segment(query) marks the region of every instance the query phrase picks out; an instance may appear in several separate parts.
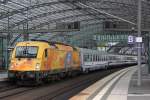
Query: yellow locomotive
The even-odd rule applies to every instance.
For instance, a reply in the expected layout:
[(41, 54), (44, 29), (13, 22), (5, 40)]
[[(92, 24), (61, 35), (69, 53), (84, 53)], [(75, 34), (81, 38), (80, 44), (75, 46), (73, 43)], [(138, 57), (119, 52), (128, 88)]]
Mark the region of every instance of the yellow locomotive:
[(51, 80), (58, 78), (67, 76), (72, 75), (79, 72), (83, 73), (87, 73), (94, 70), (112, 68), (115, 64), (116, 68), (118, 64), (120, 66), (130, 64), (136, 64), (137, 62), (137, 56), (119, 55), (106, 53), (96, 50), (87, 49), (83, 48), (76, 48), (66, 44), (54, 42), (40, 41), (26, 41), (22, 42), (18, 42), (13, 51), (10, 66), (8, 70), (9, 72), (8, 76), (10, 77), (8, 78), (24, 84), (26, 83), (30, 85), (30, 82), (38, 83), (38, 84), (44, 81)]
[(79, 50), (78, 49), (66, 44), (54, 42), (38, 41), (26, 41), (22, 42), (18, 42), (13, 51), (10, 65), (9, 70), (9, 79), (24, 81), (30, 80), (38, 83), (54, 75), (54, 76), (59, 75), (57, 76), (62, 76), (74, 71), (79, 71), (81, 70), (81, 66)]

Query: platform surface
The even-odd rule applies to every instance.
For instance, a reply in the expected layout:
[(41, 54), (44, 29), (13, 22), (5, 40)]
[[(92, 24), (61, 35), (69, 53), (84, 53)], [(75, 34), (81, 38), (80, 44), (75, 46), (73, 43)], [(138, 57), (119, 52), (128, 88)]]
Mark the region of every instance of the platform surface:
[(137, 72), (133, 74), (132, 78), (130, 82), (128, 94), (128, 100), (150, 100), (150, 74), (148, 74), (148, 70), (147, 67), (143, 67), (142, 70), (142, 82), (141, 86), (137, 86)]
[(141, 86), (137, 86), (137, 66), (129, 67), (114, 73), (108, 76), (103, 79), (98, 81), (94, 84), (87, 88), (82, 91), (75, 96), (69, 99), (72, 100), (150, 100), (150, 76), (147, 71), (147, 67), (144, 66), (146, 65), (142, 65), (141, 67), (142, 73), (142, 84)]

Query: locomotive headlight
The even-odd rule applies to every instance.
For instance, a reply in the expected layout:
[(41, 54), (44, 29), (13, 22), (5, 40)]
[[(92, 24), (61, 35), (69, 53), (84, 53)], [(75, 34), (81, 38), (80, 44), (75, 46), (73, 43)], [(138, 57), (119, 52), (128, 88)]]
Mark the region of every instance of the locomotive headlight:
[(38, 70), (40, 69), (40, 63), (36, 63), (35, 69)]
[(12, 64), (8, 65), (11, 67), (8, 68), (14, 68), (14, 65)]
[(10, 65), (10, 68), (14, 68), (14, 66), (12, 65)]

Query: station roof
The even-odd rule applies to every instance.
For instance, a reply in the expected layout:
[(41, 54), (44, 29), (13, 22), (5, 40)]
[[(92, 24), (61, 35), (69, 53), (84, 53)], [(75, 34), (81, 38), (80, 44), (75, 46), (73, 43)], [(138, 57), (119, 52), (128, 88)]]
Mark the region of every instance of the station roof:
[[(138, 0), (0, 0), (0, 33), (8, 33), (8, 31), (14, 35), (17, 34), (15, 38), (19, 37), (20, 36), (17, 31), (11, 31), (13, 30), (26, 29), (30, 30), (34, 30), (36, 34), (34, 37), (34, 33), (31, 37), (38, 38), (38, 37), (42, 38), (47, 38), (47, 35), (52, 37), (58, 37), (61, 35), (59, 34), (54, 34), (48, 33), (44, 35), (37, 32), (36, 31), (36, 30), (49, 29), (51, 30), (56, 29), (56, 24), (62, 22), (73, 22), (77, 21), (81, 23), (81, 28), (88, 27), (87, 25), (91, 25), (92, 26), (101, 24), (105, 21), (122, 21), (130, 24), (136, 27), (137, 20), (137, 16)], [(142, 0), (142, 27), (146, 28), (150, 28), (150, 21), (149, 17), (150, 13), (150, 4), (149, 0)], [(74, 36), (75, 38), (82, 37), (80, 33), (79, 35), (81, 36)], [(15, 39), (10, 40), (14, 42)], [(99, 27), (100, 26), (96, 27), (98, 29)], [(94, 30), (89, 28), (91, 30), (90, 31)], [(89, 32), (89, 30), (86, 31)]]
[[(104, 20), (119, 20), (115, 17), (119, 17), (132, 24), (136, 24), (137, 20), (137, 1), (139, 0), (0, 0), (0, 30), (7, 30), (8, 28), (12, 29), (16, 29), (21, 28), (22, 24), (28, 23), (29, 30), (30, 29), (36, 29), (40, 28), (47, 27), (48, 23), (50, 28), (54, 28), (55, 27), (57, 22), (74, 21), (81, 21), (91, 23), (95, 23)], [(143, 24), (149, 24), (150, 6), (149, 0), (142, 0), (142, 4), (143, 12), (142, 16), (143, 18)], [(8, 19), (9, 21), (9, 27), (8, 24)]]

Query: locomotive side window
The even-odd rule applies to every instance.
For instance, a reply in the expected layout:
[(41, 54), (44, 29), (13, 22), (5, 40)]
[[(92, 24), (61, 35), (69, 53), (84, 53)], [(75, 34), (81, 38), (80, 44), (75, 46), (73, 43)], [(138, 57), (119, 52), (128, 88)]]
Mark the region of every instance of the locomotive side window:
[(45, 58), (49, 57), (48, 56), (48, 51), (49, 50), (45, 49)]

